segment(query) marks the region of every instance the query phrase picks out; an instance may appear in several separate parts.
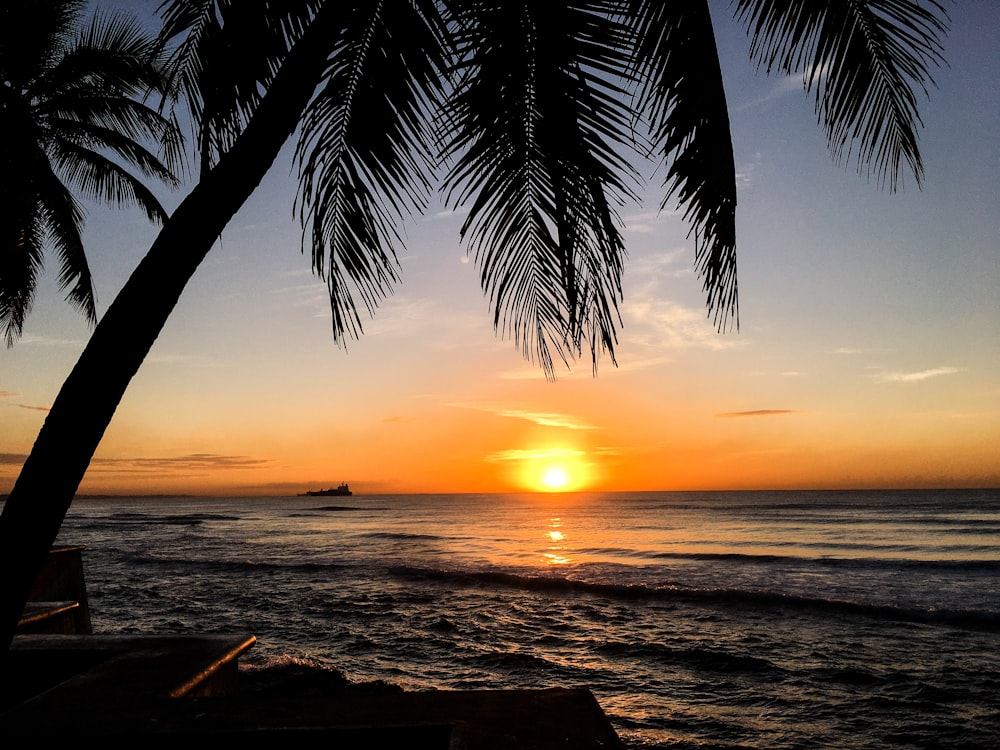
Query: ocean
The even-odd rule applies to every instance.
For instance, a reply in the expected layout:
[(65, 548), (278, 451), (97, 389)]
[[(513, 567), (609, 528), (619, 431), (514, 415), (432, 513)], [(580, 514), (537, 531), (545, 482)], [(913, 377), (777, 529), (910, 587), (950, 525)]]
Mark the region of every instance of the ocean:
[(276, 679), (291, 673), (385, 682), (411, 690), (581, 686), (591, 689), (624, 742), (634, 748), (1000, 748), (1000, 490), (952, 491), (678, 492), (514, 495), (355, 495), (351, 497), (173, 498), (80, 498), (73, 504), (58, 541), (82, 546), (94, 631), (105, 633), (253, 633), (259, 642), (241, 661), (245, 679)]

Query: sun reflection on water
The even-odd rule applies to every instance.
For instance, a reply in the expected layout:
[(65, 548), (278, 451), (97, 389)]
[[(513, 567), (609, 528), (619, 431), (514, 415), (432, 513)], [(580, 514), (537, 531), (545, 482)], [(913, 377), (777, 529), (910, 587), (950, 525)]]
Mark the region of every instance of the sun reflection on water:
[(572, 557), (568, 554), (567, 548), (561, 543), (565, 541), (565, 536), (563, 532), (559, 530), (563, 525), (561, 517), (553, 517), (549, 519), (550, 527), (545, 533), (549, 543), (547, 550), (543, 555), (543, 559), (546, 565), (553, 566), (567, 565), (573, 562)]

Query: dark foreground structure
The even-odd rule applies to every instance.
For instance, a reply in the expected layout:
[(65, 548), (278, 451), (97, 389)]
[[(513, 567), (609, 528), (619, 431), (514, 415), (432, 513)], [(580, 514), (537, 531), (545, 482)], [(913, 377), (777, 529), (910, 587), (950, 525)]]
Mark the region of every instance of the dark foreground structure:
[(260, 695), (240, 693), (238, 659), (257, 642), (253, 635), (155, 636), (92, 635), (78, 547), (55, 551), (35, 593), (57, 599), (33, 602), (26, 611), (0, 680), (0, 736), (129, 736), (209, 734), (228, 736), (281, 734), (327, 740), (336, 748), (404, 747), (420, 750), (534, 750), (619, 748), (623, 746), (591, 692), (584, 689), (404, 692), (400, 691), (355, 692), (334, 690), (325, 695), (292, 691)]

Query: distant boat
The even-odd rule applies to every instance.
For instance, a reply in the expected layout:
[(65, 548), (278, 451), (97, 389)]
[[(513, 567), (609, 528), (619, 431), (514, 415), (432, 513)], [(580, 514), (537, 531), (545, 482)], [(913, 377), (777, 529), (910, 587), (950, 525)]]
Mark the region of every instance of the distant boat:
[(332, 496), (350, 496), (353, 494), (347, 483), (342, 483), (335, 488), (323, 489), (312, 491), (308, 491), (299, 496), (321, 497)]

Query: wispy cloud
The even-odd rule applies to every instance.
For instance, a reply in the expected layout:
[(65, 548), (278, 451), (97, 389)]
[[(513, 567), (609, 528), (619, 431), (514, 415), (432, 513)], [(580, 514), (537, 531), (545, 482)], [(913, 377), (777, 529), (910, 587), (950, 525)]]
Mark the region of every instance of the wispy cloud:
[(483, 459), (489, 462), (524, 461), (545, 460), (543, 459), (580, 457), (586, 455), (584, 451), (577, 450), (557, 449), (548, 450), (544, 449), (539, 450), (523, 449), (511, 449), (492, 452)]
[(753, 183), (754, 174), (763, 162), (763, 157), (760, 152), (756, 152), (750, 161), (738, 166), (736, 172), (736, 183), (738, 188), (749, 188)]
[[(49, 412), (50, 407), (30, 404), (18, 403), (9, 403), (8, 406), (20, 408), (28, 410)], [(11, 399), (20, 397), (23, 394), (7, 391), (0, 391), (0, 399), (4, 398)]]
[(531, 422), (541, 426), (553, 427), (576, 430), (594, 430), (598, 427), (584, 423), (574, 416), (565, 414), (550, 412), (539, 412), (506, 407), (492, 404), (467, 403), (452, 403), (448, 405), (458, 408), (471, 409), (486, 412), (501, 417), (518, 419)]
[(752, 417), (768, 417), (802, 413), (801, 411), (788, 409), (761, 409), (757, 410), (753, 410), (730, 412), (724, 412), (716, 414), (715, 416), (723, 418)]
[(622, 338), (628, 345), (647, 349), (644, 355), (633, 352), (629, 356), (639, 359), (663, 358), (665, 350), (684, 348), (704, 348), (719, 350), (745, 345), (746, 341), (718, 332), (703, 307), (693, 307), (674, 301), (670, 290), (676, 285), (674, 279), (692, 275), (694, 271), (690, 256), (690, 248), (676, 247), (665, 252), (646, 255), (636, 258), (629, 268), (625, 280), (625, 300), (622, 306), (623, 329)]
[(382, 423), (411, 423), (415, 421), (412, 417), (405, 417), (397, 415), (382, 418)]
[(19, 339), (18, 346), (33, 346), (72, 347), (81, 347), (85, 342), (81, 339), (68, 339), (58, 338), (28, 334), (25, 334)]
[[(602, 373), (609, 371), (623, 372), (635, 372), (662, 365), (673, 361), (672, 357), (665, 355), (652, 354), (642, 357), (630, 355), (614, 364), (609, 356), (602, 356), (598, 362), (598, 371)], [(593, 378), (593, 368), (589, 352), (585, 352), (579, 359), (571, 360), (568, 368), (563, 366), (562, 362), (557, 362), (555, 374), (556, 379), (563, 381), (575, 378)], [(502, 380), (520, 380), (537, 381), (545, 379), (544, 371), (536, 365), (528, 364), (518, 368), (509, 369), (499, 372), (497, 377)]]
[[(544, 372), (540, 367), (531, 365), (524, 365), (524, 366), (499, 372), (496, 376), (502, 380), (528, 380), (530, 381), (541, 380), (545, 378)], [(556, 370), (556, 377), (561, 380), (576, 376), (573, 370)]]
[(46, 412), (50, 411), (50, 407), (46, 406), (42, 406), (25, 404), (15, 404), (20, 408), (28, 410), (37, 411), (41, 411)]
[(664, 223), (673, 219), (674, 221), (677, 214), (675, 211), (665, 210), (656, 212), (648, 211), (636, 213), (623, 217), (623, 221), (626, 233), (647, 234), (658, 231)]
[(675, 277), (693, 273), (693, 264), (689, 258), (690, 249), (682, 246), (663, 252), (645, 254), (630, 261), (628, 268), (629, 279), (641, 279), (645, 281), (639, 287), (654, 285), (660, 280), (667, 277)]
[(0, 465), (4, 465), (21, 466), (27, 458), (27, 454), (4, 453), (0, 453)]
[(497, 412), (501, 416), (525, 420), (543, 426), (557, 427), (576, 430), (592, 430), (597, 428), (581, 422), (573, 416), (558, 413), (536, 412), (513, 409), (508, 409)]
[(750, 109), (767, 104), (795, 93), (801, 94), (805, 87), (805, 80), (803, 76), (795, 75), (791, 75), (773, 79), (774, 83), (766, 93), (758, 98), (740, 103), (731, 109), (734, 113)]
[(854, 356), (866, 354), (884, 354), (891, 353), (896, 350), (889, 348), (863, 348), (848, 346), (844, 346), (833, 349), (830, 353), (835, 355), (850, 356)]
[(145, 362), (146, 364), (167, 365), (175, 365), (180, 364), (187, 365), (191, 365), (204, 368), (229, 367), (229, 363), (224, 360), (212, 357), (201, 355), (182, 354), (171, 352), (158, 352), (154, 351), (147, 356)]
[(201, 473), (213, 471), (241, 469), (258, 469), (265, 468), (271, 464), (272, 460), (239, 455), (227, 455), (207, 453), (194, 453), (180, 456), (156, 457), (94, 458), (91, 463), (91, 468), (100, 471), (109, 471), (141, 474), (155, 472), (183, 473), (192, 471)]
[(912, 372), (885, 372), (879, 373), (874, 376), (877, 381), (882, 382), (889, 382), (908, 383), (921, 382), (933, 378), (955, 374), (964, 371), (960, 368), (948, 366), (934, 368)]
[(426, 219), (434, 220), (449, 219), (463, 219), (470, 213), (470, 207), (463, 205), (453, 209), (447, 208), (441, 210), (427, 215)]
[(626, 320), (626, 334), (622, 334), (630, 343), (659, 351), (682, 348), (705, 348), (716, 351), (744, 346), (747, 342), (732, 335), (722, 334), (717, 331), (703, 309), (696, 309), (653, 296), (655, 295), (634, 295), (624, 305), (623, 316)]
[[(450, 308), (446, 299), (396, 294), (381, 301), (373, 316), (362, 320), (365, 339), (402, 339), (408, 342), (421, 341), (422, 345), (440, 350), (468, 350), (472, 341), (483, 341), (484, 322), (482, 317), (471, 312), (456, 311)], [(329, 303), (324, 299), (324, 317), (330, 317)]]

